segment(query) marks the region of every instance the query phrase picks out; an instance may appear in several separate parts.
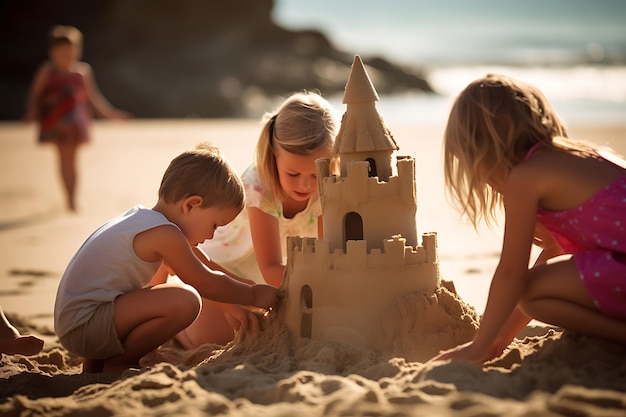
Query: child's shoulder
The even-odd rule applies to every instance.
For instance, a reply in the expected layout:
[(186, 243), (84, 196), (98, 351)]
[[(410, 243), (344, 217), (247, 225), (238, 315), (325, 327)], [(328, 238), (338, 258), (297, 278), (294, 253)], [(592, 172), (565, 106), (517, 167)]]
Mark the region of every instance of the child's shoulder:
[(253, 165), (248, 166), (245, 170), (241, 176), (242, 180), (245, 181), (252, 183), (253, 182), (259, 182), (260, 180), (258, 170), (255, 164), (251, 164)]
[(177, 226), (168, 220), (166, 216), (156, 210), (147, 208), (141, 205), (136, 205), (123, 213), (110, 220), (110, 223), (124, 223), (129, 228), (141, 230), (142, 228), (147, 229), (163, 225), (168, 225)]
[(165, 215), (153, 209), (149, 209), (142, 206), (136, 206), (120, 216), (128, 223), (128, 227), (136, 233), (134, 240), (135, 250), (146, 251), (154, 251), (155, 249), (164, 245), (178, 245), (189, 246), (182, 231), (178, 225), (167, 219)]
[(82, 61), (77, 61), (74, 67), (74, 71), (84, 76), (90, 76), (92, 72), (92, 68), (91, 65), (86, 62)]

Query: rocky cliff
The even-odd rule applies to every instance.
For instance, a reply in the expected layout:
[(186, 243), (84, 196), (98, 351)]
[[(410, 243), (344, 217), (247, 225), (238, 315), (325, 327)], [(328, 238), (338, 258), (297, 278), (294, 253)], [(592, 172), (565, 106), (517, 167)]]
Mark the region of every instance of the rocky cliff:
[[(105, 96), (118, 107), (133, 113), (137, 117), (226, 117), (257, 116), (269, 108), (267, 99), (303, 89), (320, 90), (325, 96), (343, 91), (353, 57), (358, 51), (341, 51), (335, 48), (322, 33), (315, 31), (290, 31), (276, 25), (270, 18), (274, 0), (117, 0), (95, 1), (73, 0), (50, 1), (30, 0), (9, 0), (0, 2), (0, 119), (16, 119), (21, 117), (28, 88), (35, 70), (46, 57), (47, 32), (53, 24), (67, 24), (76, 26), (85, 34), (83, 59), (93, 66), (97, 82)], [(417, 73), (411, 73), (380, 58), (363, 56), (369, 72), (381, 94), (412, 89), (431, 91), (427, 82)]]

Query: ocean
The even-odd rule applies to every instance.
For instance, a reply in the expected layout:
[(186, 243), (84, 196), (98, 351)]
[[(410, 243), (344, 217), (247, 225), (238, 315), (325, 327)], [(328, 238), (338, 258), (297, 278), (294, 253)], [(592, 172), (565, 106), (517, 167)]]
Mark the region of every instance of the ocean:
[[(397, 64), (422, 70), (438, 95), (411, 93), (380, 98), (378, 106), (385, 119), (393, 118), (423, 121), (445, 122), (452, 101), (465, 85), (474, 79), (491, 72), (507, 74), (536, 85), (543, 91), (566, 123), (613, 123), (626, 121), (626, 0), (472, 0), (385, 0), (276, 0), (273, 17), (277, 24), (293, 30), (314, 29), (321, 30), (338, 49), (364, 56), (379, 56)], [(341, 97), (330, 97), (332, 103), (342, 108)]]

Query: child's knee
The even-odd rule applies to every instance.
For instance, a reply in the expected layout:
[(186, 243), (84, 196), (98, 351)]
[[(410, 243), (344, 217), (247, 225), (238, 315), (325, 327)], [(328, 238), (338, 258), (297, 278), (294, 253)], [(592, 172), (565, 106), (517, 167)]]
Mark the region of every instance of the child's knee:
[(176, 304), (175, 308), (179, 315), (180, 314), (190, 318), (192, 322), (199, 314), (202, 307), (202, 298), (195, 288), (187, 284), (183, 284), (178, 287), (176, 297)]
[(523, 289), (518, 302), (518, 305), (525, 313), (527, 308), (537, 296), (537, 292), (535, 283), (536, 281), (533, 277), (532, 271), (533, 270), (529, 271), (529, 276)]

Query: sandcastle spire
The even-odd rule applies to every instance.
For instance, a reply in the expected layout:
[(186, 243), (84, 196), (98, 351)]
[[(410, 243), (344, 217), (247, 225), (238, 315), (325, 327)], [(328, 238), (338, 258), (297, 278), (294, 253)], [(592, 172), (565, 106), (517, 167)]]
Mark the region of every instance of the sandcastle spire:
[(343, 99), (344, 104), (362, 103), (369, 102), (374, 102), (379, 100), (378, 95), (367, 73), (359, 55), (355, 55), (350, 74), (346, 84)]
[[(347, 159), (342, 157), (342, 173), (346, 172), (344, 165), (351, 159), (365, 159), (369, 157), (376, 159), (373, 155), (363, 153), (385, 152), (387, 161), (383, 165), (389, 165), (391, 153), (399, 148), (378, 112), (375, 103), (380, 99), (371, 81), (359, 56), (355, 55), (350, 74), (345, 89), (343, 101), (347, 106), (333, 149), (334, 155), (361, 154)], [(386, 180), (391, 173), (391, 166), (387, 169), (379, 170), (378, 174), (381, 179)]]

